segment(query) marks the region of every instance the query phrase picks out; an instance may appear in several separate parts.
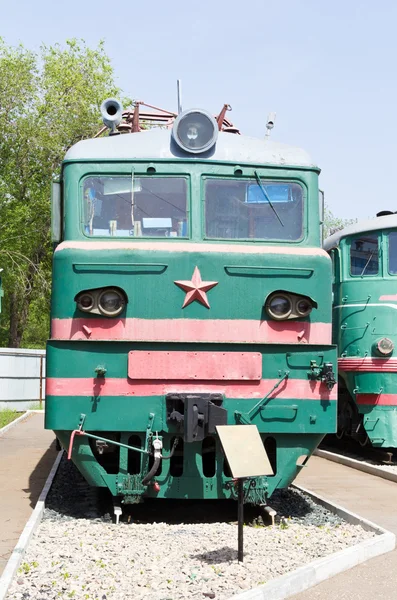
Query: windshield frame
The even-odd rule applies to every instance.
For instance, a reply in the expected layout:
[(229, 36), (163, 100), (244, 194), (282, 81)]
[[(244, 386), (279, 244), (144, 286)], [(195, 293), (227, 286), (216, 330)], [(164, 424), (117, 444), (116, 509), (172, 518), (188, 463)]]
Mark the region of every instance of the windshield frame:
[(201, 176), (200, 190), (201, 204), (201, 227), (202, 239), (206, 241), (220, 242), (237, 244), (241, 243), (282, 244), (299, 244), (307, 238), (308, 203), (309, 199), (308, 189), (306, 183), (302, 180), (295, 177), (277, 177), (264, 172), (259, 169), (255, 169), (263, 186), (269, 183), (282, 184), (295, 184), (299, 185), (302, 191), (302, 232), (300, 237), (296, 239), (274, 238), (263, 238), (251, 237), (241, 238), (211, 237), (207, 235), (206, 228), (206, 198), (205, 194), (206, 184), (207, 180), (216, 180), (243, 181), (258, 184), (257, 180), (254, 174), (245, 176), (236, 176), (208, 173), (203, 173)]
[[(98, 171), (85, 173), (79, 182), (79, 192), (78, 197), (79, 207), (80, 223), (79, 227), (82, 234), (87, 240), (105, 240), (110, 241), (127, 240), (131, 241), (150, 240), (164, 240), (168, 241), (183, 240), (188, 240), (192, 239), (192, 187), (191, 174), (184, 172), (177, 173), (169, 172), (136, 172), (134, 169), (129, 172), (103, 169)], [(84, 187), (86, 179), (95, 178), (118, 178), (131, 179), (132, 176), (137, 179), (181, 179), (185, 181), (186, 189), (186, 213), (187, 234), (183, 236), (177, 236), (173, 237), (169, 236), (156, 236), (142, 235), (138, 236), (132, 235), (90, 235), (85, 230), (85, 209)]]
[[(353, 279), (374, 278), (382, 277), (382, 253), (381, 249), (382, 245), (382, 238), (379, 231), (364, 232), (360, 232), (349, 238), (349, 243), (345, 245), (348, 255), (348, 259), (346, 262), (348, 274), (349, 278)], [(377, 240), (377, 253), (376, 251), (378, 269), (376, 273), (372, 273), (366, 272), (370, 259), (375, 255), (375, 251), (364, 264), (360, 273), (352, 273), (352, 244), (357, 241), (359, 241), (366, 237), (370, 237)]]
[[(387, 238), (387, 252), (385, 252), (387, 261), (387, 268), (386, 272), (392, 277), (396, 277), (397, 275), (397, 271), (391, 271), (390, 250), (391, 246), (390, 241), (390, 236), (392, 235), (396, 235), (397, 237), (397, 231), (395, 230), (388, 230), (383, 233), (383, 239)], [(383, 245), (385, 246), (386, 245), (383, 240)]]

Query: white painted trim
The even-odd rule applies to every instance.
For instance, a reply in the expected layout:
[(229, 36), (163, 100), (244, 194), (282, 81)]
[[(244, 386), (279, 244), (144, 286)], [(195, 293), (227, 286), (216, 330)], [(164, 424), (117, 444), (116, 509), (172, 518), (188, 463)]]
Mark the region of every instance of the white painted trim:
[(390, 304), (383, 302), (381, 303), (350, 303), (339, 305), (334, 306), (333, 309), (334, 310), (341, 308), (354, 307), (354, 308), (359, 307), (388, 307), (397, 310), (397, 304)]
[(332, 503), (320, 496), (295, 484), (294, 487), (309, 495), (316, 502), (322, 505), (332, 512), (337, 514), (349, 522), (362, 525), (365, 529), (374, 531), (377, 535), (358, 544), (327, 556), (313, 561), (304, 566), (273, 580), (262, 586), (232, 596), (229, 600), (283, 600), (302, 592), (334, 576), (377, 556), (393, 550), (396, 544), (396, 536), (391, 532), (349, 511), (343, 507)]
[(63, 452), (61, 450), (58, 454), (34, 509), (22, 532), (22, 533), (14, 549), (0, 578), (0, 600), (5, 600), (9, 587), (18, 569), (20, 563), (26, 551), (30, 541), (34, 533), (41, 521), (45, 506), (45, 501), (58, 468)]
[(347, 466), (366, 473), (383, 478), (390, 481), (397, 482), (397, 474), (386, 470), (371, 464), (364, 461), (361, 461), (325, 450), (317, 449), (313, 454), (330, 461)]

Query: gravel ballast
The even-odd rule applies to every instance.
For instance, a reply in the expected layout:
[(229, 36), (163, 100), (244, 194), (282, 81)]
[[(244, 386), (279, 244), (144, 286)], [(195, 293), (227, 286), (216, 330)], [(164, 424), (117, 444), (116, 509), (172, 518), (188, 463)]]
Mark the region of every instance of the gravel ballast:
[(274, 526), (264, 526), (257, 511), (246, 510), (248, 525), (244, 527), (244, 563), (237, 563), (237, 503), (212, 503), (172, 504), (149, 503), (130, 508), (120, 525), (113, 524), (109, 515), (97, 508), (92, 496), (84, 497), (85, 485), (71, 463), (63, 460), (49, 496), (43, 520), (30, 544), (7, 596), (8, 600), (40, 600), (72, 598), (87, 600), (138, 600), (146, 598), (153, 600), (178, 600), (194, 598), (225, 600), (244, 590), (262, 585), (317, 558), (323, 557), (374, 536), (358, 525), (350, 524), (315, 503), (307, 496), (296, 490), (278, 491), (269, 504), (279, 512)]

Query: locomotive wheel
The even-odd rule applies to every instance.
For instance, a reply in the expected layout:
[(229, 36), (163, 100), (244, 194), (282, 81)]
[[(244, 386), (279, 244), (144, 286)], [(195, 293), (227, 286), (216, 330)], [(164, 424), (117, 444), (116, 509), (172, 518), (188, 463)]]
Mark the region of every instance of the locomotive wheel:
[(340, 440), (344, 437), (345, 433), (345, 431), (344, 429), (340, 429), (339, 431), (339, 428), (335, 434), (336, 438), (339, 440)]
[(365, 437), (363, 436), (358, 438), (358, 441), (361, 447), (365, 447), (369, 442), (370, 441), (368, 436), (366, 433)]
[(337, 427), (337, 431), (335, 435), (338, 440), (340, 440), (345, 437), (350, 437), (352, 429), (352, 423), (354, 416), (355, 411), (352, 403), (351, 398), (343, 383), (341, 379), (339, 382), (340, 388), (339, 395), (338, 410)]

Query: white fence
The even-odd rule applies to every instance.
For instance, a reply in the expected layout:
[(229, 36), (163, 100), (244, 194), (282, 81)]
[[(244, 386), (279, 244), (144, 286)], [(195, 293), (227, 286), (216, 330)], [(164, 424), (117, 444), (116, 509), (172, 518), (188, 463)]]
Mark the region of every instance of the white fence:
[(0, 409), (7, 407), (19, 410), (24, 410), (30, 408), (38, 408), (40, 403), (44, 400), (45, 394), (45, 350), (0, 348)]

